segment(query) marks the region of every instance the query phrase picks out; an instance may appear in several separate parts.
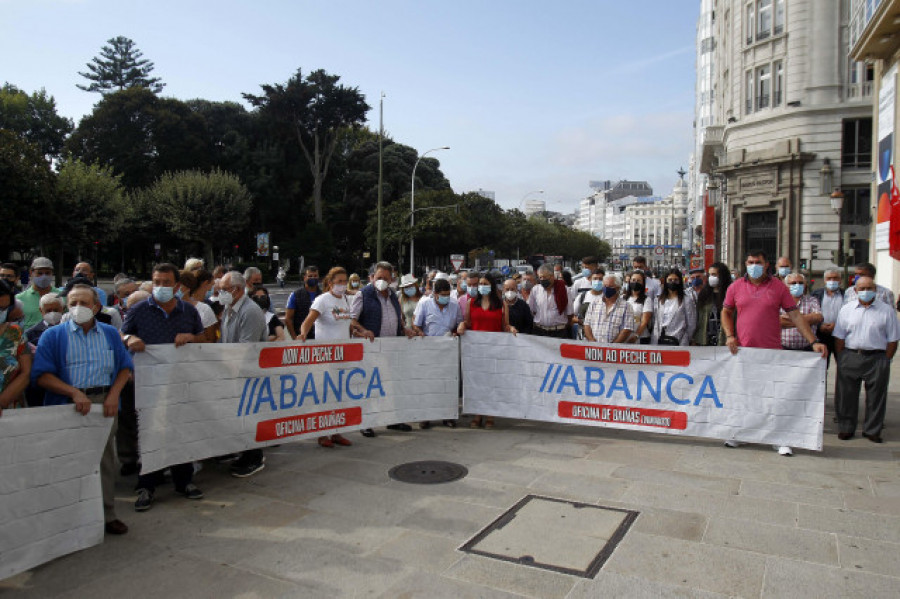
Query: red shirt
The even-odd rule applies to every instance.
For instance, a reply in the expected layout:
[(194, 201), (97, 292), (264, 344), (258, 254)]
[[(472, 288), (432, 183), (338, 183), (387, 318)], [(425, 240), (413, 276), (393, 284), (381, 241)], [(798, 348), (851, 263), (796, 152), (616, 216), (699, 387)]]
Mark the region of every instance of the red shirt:
[(780, 309), (789, 312), (797, 309), (796, 300), (791, 296), (787, 286), (781, 280), (768, 276), (758, 285), (753, 284), (746, 275), (729, 286), (724, 302), (725, 307), (737, 309), (736, 336), (740, 346), (773, 349), (782, 349), (780, 317)]
[(476, 302), (474, 297), (470, 303), (470, 312), (471, 330), (475, 331), (502, 332), (503, 318), (503, 311), (502, 307), (496, 310), (484, 310), (481, 306), (480, 301)]

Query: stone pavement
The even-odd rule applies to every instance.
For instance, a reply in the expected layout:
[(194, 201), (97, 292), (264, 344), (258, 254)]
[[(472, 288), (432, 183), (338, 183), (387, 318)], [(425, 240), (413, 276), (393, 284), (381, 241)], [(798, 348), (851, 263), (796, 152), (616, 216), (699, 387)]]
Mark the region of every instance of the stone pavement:
[[(768, 447), (751, 446), (729, 449), (714, 441), (501, 419), (494, 431), (436, 428), (405, 433), (381, 430), (374, 440), (351, 434), (352, 448), (323, 449), (308, 441), (267, 450), (267, 468), (251, 479), (230, 478), (226, 466), (208, 462), (196, 478), (207, 498), (197, 503), (175, 496), (170, 486), (160, 487), (153, 510), (139, 515), (132, 510), (132, 479), (119, 481), (119, 515), (132, 529), (125, 537), (107, 537), (105, 544), (60, 559), (0, 583), (0, 598), (149, 596), (154, 597), (536, 597), (540, 598), (629, 597), (898, 597), (900, 587), (900, 366), (895, 365), (884, 445), (860, 439), (837, 441), (830, 408), (826, 416), (825, 450), (821, 454), (801, 451), (791, 458), (780, 457)], [(524, 497), (532, 494), (639, 511), (636, 521), (593, 580), (461, 552), (458, 548)], [(441, 485), (410, 485), (388, 479), (388, 470), (397, 464), (426, 459), (446, 460), (468, 466), (468, 477)], [(558, 519), (528, 535), (519, 530), (517, 542), (549, 538)]]

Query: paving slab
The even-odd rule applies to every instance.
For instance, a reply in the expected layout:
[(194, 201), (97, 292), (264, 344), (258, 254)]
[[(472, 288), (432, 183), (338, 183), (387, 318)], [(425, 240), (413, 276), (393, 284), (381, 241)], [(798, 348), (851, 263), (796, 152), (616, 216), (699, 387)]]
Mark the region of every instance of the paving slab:
[(709, 525), (703, 538), (704, 543), (768, 554), (773, 553), (800, 560), (838, 566), (837, 538), (833, 534), (743, 520), (720, 518), (710, 519)]
[(861, 572), (854, 572), (840, 568), (814, 564), (782, 558), (768, 558), (766, 566), (764, 586), (759, 596), (764, 599), (814, 599), (825, 597), (897, 598), (900, 579)]

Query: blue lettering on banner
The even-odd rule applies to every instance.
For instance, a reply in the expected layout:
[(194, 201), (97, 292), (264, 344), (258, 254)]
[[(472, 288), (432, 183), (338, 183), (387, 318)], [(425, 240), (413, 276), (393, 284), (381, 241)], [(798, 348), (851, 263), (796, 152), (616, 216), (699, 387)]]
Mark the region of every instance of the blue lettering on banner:
[[(302, 407), (307, 400), (316, 405), (323, 404), (329, 401), (340, 402), (346, 397), (355, 400), (367, 399), (386, 396), (381, 376), (377, 367), (368, 372), (361, 368), (355, 368), (347, 372), (340, 370), (335, 372), (324, 371), (318, 379), (312, 371), (306, 374), (299, 397), (297, 392), (298, 380), (296, 375), (288, 374), (280, 375), (276, 378), (258, 377), (245, 380), (237, 412), (237, 417), (264, 412), (272, 412)], [(273, 394), (273, 382), (279, 386)]]
[[(661, 404), (665, 392), (665, 397), (669, 402), (679, 405), (689, 405), (700, 406), (704, 400), (711, 400), (715, 408), (723, 408), (713, 378), (707, 374), (699, 383), (694, 378), (684, 373), (647, 372), (636, 370), (637, 381), (629, 382), (625, 373), (636, 371), (619, 369), (615, 371), (608, 386), (604, 383), (607, 373), (601, 368), (590, 366), (583, 367), (583, 376), (579, 378), (579, 374), (575, 367), (570, 365), (549, 364), (538, 392), (561, 395), (565, 393), (577, 396), (600, 397), (611, 399), (615, 396), (633, 401), (640, 401), (646, 398)], [(632, 389), (636, 383), (636, 399)]]

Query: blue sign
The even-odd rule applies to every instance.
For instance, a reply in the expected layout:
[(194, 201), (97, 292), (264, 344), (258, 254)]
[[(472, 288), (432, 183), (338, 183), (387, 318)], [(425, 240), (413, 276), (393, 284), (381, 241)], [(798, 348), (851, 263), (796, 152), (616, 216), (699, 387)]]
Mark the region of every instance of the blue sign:
[(508, 275), (510, 274), (510, 270), (509, 266), (502, 266), (500, 270), (503, 275)]

